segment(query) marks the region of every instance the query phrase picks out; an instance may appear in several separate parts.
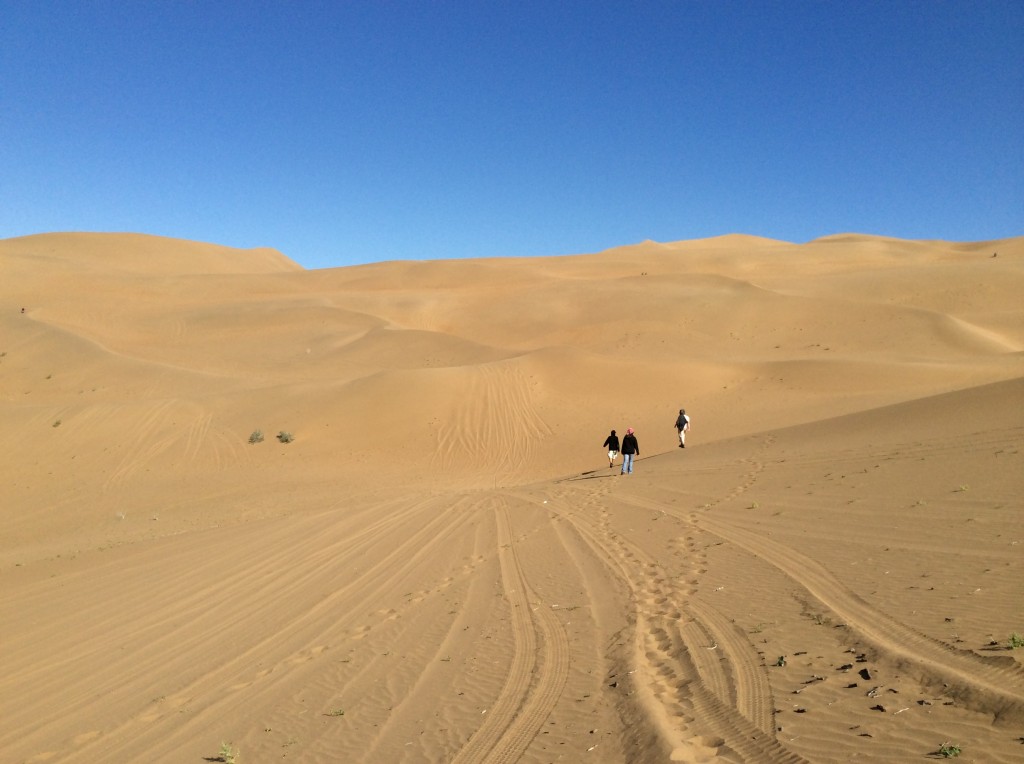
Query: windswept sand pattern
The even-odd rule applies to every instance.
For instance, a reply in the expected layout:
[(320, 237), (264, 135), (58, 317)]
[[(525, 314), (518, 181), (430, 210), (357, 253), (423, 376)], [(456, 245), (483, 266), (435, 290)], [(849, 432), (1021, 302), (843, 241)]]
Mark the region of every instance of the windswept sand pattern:
[(433, 459), (433, 468), (444, 470), (474, 471), (494, 476), (496, 484), (523, 470), (545, 437), (550, 434), (550, 429), (536, 410), (529, 383), (521, 369), (513, 361), (488, 364), (465, 370), (469, 376), (465, 390), (459, 392), (455, 410), (446, 416), (439, 429), (437, 446)]
[(510, 525), (508, 502), (504, 497), (494, 496), (503, 587), (510, 606), (515, 649), (507, 678), (501, 692), (483, 724), (454, 760), (458, 764), (477, 762), (509, 763), (517, 761), (538, 733), (545, 719), (556, 703), (566, 680), (569, 658), (568, 644), (561, 625), (548, 607), (536, 603), (517, 555)]

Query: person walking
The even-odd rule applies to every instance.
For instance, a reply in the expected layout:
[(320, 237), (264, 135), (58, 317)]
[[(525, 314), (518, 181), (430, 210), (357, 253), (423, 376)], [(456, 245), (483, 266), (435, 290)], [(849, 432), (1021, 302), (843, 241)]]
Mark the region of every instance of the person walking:
[(675, 423), (679, 438), (679, 448), (685, 448), (685, 436), (690, 427), (690, 417), (686, 414), (684, 409), (680, 409), (679, 414)]
[(639, 455), (639, 448), (637, 439), (632, 428), (628, 428), (626, 434), (622, 440), (621, 449), (623, 457), (623, 462), (620, 474), (632, 474), (634, 458)]
[(614, 467), (614, 459), (618, 454), (620, 447), (619, 440), (614, 429), (610, 433), (602, 446), (608, 450), (609, 468)]

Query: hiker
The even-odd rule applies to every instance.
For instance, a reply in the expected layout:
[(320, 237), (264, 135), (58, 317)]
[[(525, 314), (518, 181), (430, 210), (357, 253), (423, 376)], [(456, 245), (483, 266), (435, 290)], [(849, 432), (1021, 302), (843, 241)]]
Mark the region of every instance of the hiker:
[(625, 474), (632, 474), (633, 468), (634, 457), (640, 455), (638, 443), (632, 428), (628, 428), (626, 434), (622, 440), (621, 448), (621, 452), (623, 456), (623, 462), (620, 475)]
[(679, 414), (675, 423), (679, 438), (679, 448), (685, 448), (685, 435), (690, 426), (690, 417), (686, 414), (684, 409), (680, 409)]
[(619, 440), (614, 429), (612, 429), (609, 436), (606, 439), (603, 445), (608, 451), (609, 467), (611, 469), (614, 465), (614, 459), (618, 454), (620, 446)]

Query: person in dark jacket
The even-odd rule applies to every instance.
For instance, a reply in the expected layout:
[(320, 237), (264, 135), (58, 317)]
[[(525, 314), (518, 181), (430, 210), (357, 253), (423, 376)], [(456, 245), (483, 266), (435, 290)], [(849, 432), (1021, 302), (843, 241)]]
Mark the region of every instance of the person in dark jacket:
[(608, 451), (609, 467), (610, 468), (614, 467), (614, 459), (618, 454), (620, 447), (619, 440), (614, 429), (610, 433), (603, 445)]
[(684, 409), (680, 409), (679, 414), (675, 423), (679, 438), (679, 448), (685, 448), (685, 436), (690, 427), (690, 417), (686, 414)]
[(640, 455), (638, 443), (632, 428), (628, 428), (626, 434), (622, 440), (621, 449), (623, 460), (622, 468), (620, 474), (632, 474), (634, 457)]

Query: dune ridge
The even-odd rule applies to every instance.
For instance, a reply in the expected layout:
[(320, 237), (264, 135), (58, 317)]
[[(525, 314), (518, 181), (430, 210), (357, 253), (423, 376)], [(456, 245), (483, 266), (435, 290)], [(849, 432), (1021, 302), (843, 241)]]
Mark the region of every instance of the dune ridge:
[[(1011, 635), (1021, 633), (1024, 466), (1024, 238), (960, 244), (841, 234), (799, 245), (740, 234), (686, 242), (643, 242), (588, 255), (374, 264), (309, 272), (271, 249), (246, 250), (144, 235), (63, 233), (0, 240), (0, 433), (9, 447), (0, 474), (0, 660), (0, 749), (11, 762), (213, 761), (225, 740), (247, 761), (479, 762), (832, 761), (861, 757), (897, 762), (936, 754), (943, 742), (958, 745), (968, 761), (1016, 762), (1024, 713), (1024, 649), (1011, 649)], [(634, 475), (609, 468), (601, 444), (611, 428), (635, 427), (642, 449)], [(671, 424), (684, 405), (694, 422), (684, 451)]]

